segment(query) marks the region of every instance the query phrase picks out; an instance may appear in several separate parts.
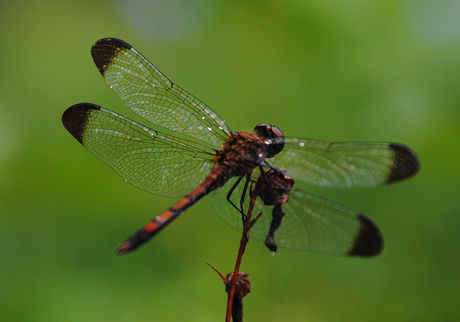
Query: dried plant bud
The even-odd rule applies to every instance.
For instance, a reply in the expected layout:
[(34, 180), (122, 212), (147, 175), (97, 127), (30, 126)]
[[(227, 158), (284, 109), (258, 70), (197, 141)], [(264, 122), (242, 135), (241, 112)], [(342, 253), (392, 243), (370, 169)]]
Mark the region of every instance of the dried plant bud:
[(286, 203), (288, 200), (290, 195), (290, 191), (295, 182), (293, 178), (289, 176), (289, 175), (285, 170), (281, 170), (281, 172), (276, 172), (271, 169), (260, 175), (256, 184), (256, 189), (258, 192), (260, 197), (263, 201), (265, 205), (274, 205)]
[(265, 244), (272, 252), (276, 252), (278, 247), (275, 241), (275, 233), (281, 224), (284, 213), (281, 206), (289, 200), (290, 192), (295, 182), (293, 178), (289, 176), (285, 170), (281, 170), (281, 172), (277, 172), (271, 169), (260, 175), (258, 179), (256, 189), (258, 192), (265, 205), (273, 205), (272, 218), (271, 224), (265, 240)]
[[(251, 284), (248, 278), (248, 274), (244, 272), (239, 272), (238, 275), (235, 286), (235, 292), (233, 296), (233, 299), (231, 308), (232, 318), (234, 322), (239, 322), (243, 320), (243, 299), (251, 290)], [(217, 272), (225, 284), (226, 286), (226, 291), (230, 296), (230, 291), (232, 284), (233, 280), (234, 272), (229, 272), (225, 278), (222, 273), (214, 267), (208, 263), (208, 264), (213, 270)]]
[[(248, 274), (243, 272), (239, 272), (238, 275), (236, 282), (235, 295), (235, 297), (243, 298), (244, 297), (249, 293), (250, 293), (251, 288), (251, 284), (248, 278)], [(233, 278), (234, 273), (230, 272), (226, 277), (225, 281), (226, 287), (226, 291), (229, 292)]]
[[(234, 322), (238, 322), (243, 320), (243, 298), (250, 292), (251, 288), (251, 284), (248, 278), (248, 274), (239, 271), (235, 287), (235, 292), (233, 297), (232, 314), (232, 318)], [(226, 290), (229, 294), (232, 283), (234, 274), (234, 273), (232, 272), (226, 275)]]
[(265, 244), (272, 252), (276, 252), (278, 247), (275, 241), (275, 239), (274, 235), (277, 229), (280, 227), (284, 213), (282, 210), (282, 204), (278, 204), (274, 206), (272, 214), (272, 220), (270, 226), (270, 228), (265, 240)]

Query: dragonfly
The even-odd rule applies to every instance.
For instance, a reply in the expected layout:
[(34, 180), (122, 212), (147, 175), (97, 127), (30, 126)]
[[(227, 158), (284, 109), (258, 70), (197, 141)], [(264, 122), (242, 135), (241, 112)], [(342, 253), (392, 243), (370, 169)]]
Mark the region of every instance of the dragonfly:
[(115, 38), (102, 38), (91, 47), (92, 57), (99, 71), (112, 90), (117, 94), (130, 110), (149, 123), (145, 125), (111, 110), (92, 103), (78, 103), (66, 109), (62, 116), (63, 125), (77, 141), (129, 183), (143, 190), (160, 196), (181, 197), (176, 203), (152, 219), (117, 248), (117, 254), (125, 254), (141, 246), (199, 200), (214, 191), (213, 203), (218, 213), (231, 225), (241, 229), (241, 221), (247, 203), (248, 187), (254, 184), (261, 189), (255, 209), (273, 208), (272, 218), (265, 213), (251, 230), (251, 237), (265, 241), (269, 248), (276, 249), (275, 237), (280, 247), (340, 255), (370, 257), (380, 253), (383, 246), (383, 239), (377, 226), (367, 217), (356, 211), (297, 188), (291, 189), (296, 180), (309, 185), (330, 188), (348, 188), (382, 186), (413, 176), (419, 170), (419, 161), (414, 152), (405, 145), (394, 143), (331, 142), (287, 136), (276, 126), (267, 123), (257, 124), (252, 132), (232, 131), (225, 121), (207, 105), (172, 81), (136, 49), (125, 41)]

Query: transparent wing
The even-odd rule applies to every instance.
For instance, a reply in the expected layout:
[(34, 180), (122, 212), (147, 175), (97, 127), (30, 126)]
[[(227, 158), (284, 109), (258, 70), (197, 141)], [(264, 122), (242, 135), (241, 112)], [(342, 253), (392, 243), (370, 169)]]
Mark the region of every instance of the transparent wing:
[(414, 152), (404, 145), (389, 143), (368, 143), (348, 142), (338, 143), (307, 139), (288, 137), (283, 151), (278, 155), (274, 157), (272, 163), (279, 167), (285, 168), (295, 180), (300, 180), (308, 184), (324, 187), (346, 188), (378, 186), (394, 182), (414, 175), (419, 170), (419, 162)]
[(108, 165), (126, 181), (145, 191), (164, 196), (181, 196), (191, 191), (204, 180), (212, 168), (213, 150), (193, 142), (177, 138), (147, 127), (117, 113), (93, 104), (83, 103), (69, 107), (62, 116), (62, 120), (65, 127), (83, 146)]
[(219, 148), (221, 143), (225, 140), (230, 132), (225, 122), (220, 117), (201, 101), (171, 81), (156, 67), (134, 48), (124, 41), (114, 38), (105, 38), (97, 41), (91, 50), (93, 59), (100, 72), (111, 88), (115, 91), (131, 110), (154, 124), (191, 136)]
[[(380, 232), (373, 222), (363, 215), (356, 211), (334, 202), (294, 188), (288, 202), (283, 205), (284, 216), (281, 225), (275, 234), (275, 240), (279, 247), (338, 255), (357, 256), (375, 256), (381, 252), (383, 245), (383, 240)], [(241, 215), (232, 207), (228, 205), (226, 198), (227, 190), (236, 181), (233, 179), (222, 189), (214, 191), (212, 199), (215, 210), (222, 219), (230, 225), (238, 230), (242, 229)], [(255, 240), (264, 241), (269, 229), (272, 217), (272, 206), (265, 206), (262, 201), (258, 198), (254, 211), (254, 216), (263, 211), (263, 214), (250, 231), (250, 238)], [(232, 201), (238, 204), (242, 191), (242, 184), (233, 193)], [(245, 213), (248, 208), (248, 196), (245, 205)]]

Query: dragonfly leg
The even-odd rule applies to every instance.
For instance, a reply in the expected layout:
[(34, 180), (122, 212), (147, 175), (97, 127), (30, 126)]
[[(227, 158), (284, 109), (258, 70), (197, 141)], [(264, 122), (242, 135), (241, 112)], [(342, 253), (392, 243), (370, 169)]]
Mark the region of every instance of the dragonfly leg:
[(231, 197), (234, 191), (244, 177), (242, 176), (237, 179), (237, 180), (231, 188), (228, 193), (226, 197), (227, 201), (240, 213), (242, 213), (242, 209), (238, 208), (238, 207), (231, 199)]
[(250, 181), (250, 178), (251, 174), (247, 174), (246, 176), (246, 180), (244, 185), (243, 192), (240, 199), (240, 205), (241, 213), (245, 214), (244, 213), (244, 210), (243, 210), (245, 198), (247, 191), (248, 185)]
[[(264, 160), (263, 164), (269, 168), (269, 169), (273, 170), (276, 174), (281, 175), (283, 174), (281, 170), (276, 167), (272, 165), (266, 160)], [(264, 173), (263, 169), (261, 166), (260, 169), (262, 173), (263, 175)]]
[(243, 192), (240, 199), (240, 212), (242, 215), (243, 228), (246, 220), (246, 215), (244, 212), (244, 203), (247, 191), (251, 176), (251, 173), (250, 173), (246, 175), (246, 180), (244, 185)]
[(265, 176), (265, 172), (264, 168), (260, 165), (259, 166), (259, 171), (260, 169), (261, 176)]

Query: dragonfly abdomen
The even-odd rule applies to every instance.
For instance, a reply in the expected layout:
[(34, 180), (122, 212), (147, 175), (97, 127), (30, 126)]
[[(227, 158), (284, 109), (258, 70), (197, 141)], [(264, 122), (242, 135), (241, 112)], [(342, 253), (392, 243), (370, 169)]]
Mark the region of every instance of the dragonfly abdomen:
[(117, 253), (121, 255), (136, 249), (154, 236), (180, 215), (187, 209), (210, 192), (223, 185), (228, 179), (224, 174), (224, 167), (215, 166), (203, 183), (202, 183), (190, 193), (184, 197), (172, 206), (151, 220), (142, 228), (130, 237), (117, 249)]

